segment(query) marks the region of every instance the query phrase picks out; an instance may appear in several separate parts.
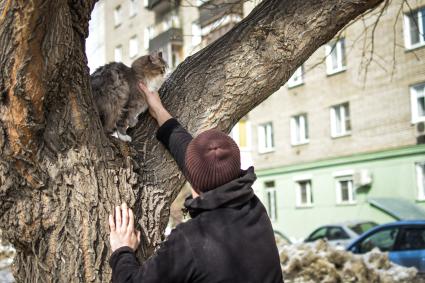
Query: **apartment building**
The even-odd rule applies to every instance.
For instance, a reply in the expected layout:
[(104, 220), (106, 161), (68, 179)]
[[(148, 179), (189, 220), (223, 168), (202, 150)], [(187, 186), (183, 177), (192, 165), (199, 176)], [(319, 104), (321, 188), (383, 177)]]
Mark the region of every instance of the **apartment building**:
[[(425, 99), (425, 1), (416, 1), (414, 6), (403, 8), (397, 18), (402, 1), (392, 1), (376, 28), (373, 46), (373, 59), (370, 63), (372, 26), (365, 31), (364, 22), (360, 21), (350, 26), (337, 38), (319, 49), (301, 66), (296, 70), (287, 84), (249, 114), (249, 120), (252, 126), (253, 150), (252, 155), (258, 177), (254, 188), (266, 207), (275, 229), (294, 239), (302, 239), (320, 225), (363, 219), (382, 223), (401, 218), (417, 217), (424, 214), (420, 207), (425, 208), (425, 147), (424, 143)], [(372, 24), (376, 16), (366, 20), (366, 24)]]

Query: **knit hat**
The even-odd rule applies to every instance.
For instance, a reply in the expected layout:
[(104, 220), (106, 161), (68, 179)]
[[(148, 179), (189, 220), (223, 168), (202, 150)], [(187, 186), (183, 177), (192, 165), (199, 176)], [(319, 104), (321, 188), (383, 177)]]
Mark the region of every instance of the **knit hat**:
[(239, 148), (232, 138), (220, 131), (213, 129), (204, 132), (200, 134), (194, 139), (188, 145), (185, 157), (186, 173), (186, 177), (196, 192), (206, 192), (231, 181), (239, 177), (241, 173), (241, 169), (240, 152)]

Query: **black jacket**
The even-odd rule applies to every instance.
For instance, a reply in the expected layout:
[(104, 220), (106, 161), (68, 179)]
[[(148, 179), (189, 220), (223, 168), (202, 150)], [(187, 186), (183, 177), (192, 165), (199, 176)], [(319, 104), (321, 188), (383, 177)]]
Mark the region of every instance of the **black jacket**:
[[(128, 246), (116, 250), (111, 256), (110, 261), (113, 282), (145, 282), (178, 283), (182, 282), (235, 283), (278, 283), (283, 282), (278, 253), (271, 224), (264, 207), (254, 193), (251, 187), (256, 178), (252, 167), (245, 171), (241, 171), (241, 177), (206, 193), (195, 199), (189, 198), (185, 201), (185, 206), (188, 210), (192, 219), (177, 226), (153, 256), (140, 266), (134, 253)], [(158, 131), (157, 137), (170, 151), (184, 172), (184, 156), (187, 145), (192, 138), (174, 118), (166, 122)]]

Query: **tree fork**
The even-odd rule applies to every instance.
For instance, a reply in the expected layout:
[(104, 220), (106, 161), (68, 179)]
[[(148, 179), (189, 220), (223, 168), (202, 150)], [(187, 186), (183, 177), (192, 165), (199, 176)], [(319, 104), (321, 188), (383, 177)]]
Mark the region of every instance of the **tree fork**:
[[(133, 142), (127, 145), (105, 136), (93, 105), (84, 49), (84, 42), (88, 32), (88, 21), (95, 1), (71, 0), (48, 0), (16, 1), (2, 0), (0, 4), (0, 62), (1, 66), (0, 87), (0, 225), (5, 237), (17, 247), (14, 271), (17, 282), (108, 282), (111, 276), (107, 261), (110, 254), (108, 239), (107, 216), (114, 206), (125, 200), (134, 210), (144, 238), (139, 258), (146, 258), (162, 240), (162, 235), (167, 223), (170, 205), (184, 182), (184, 178), (167, 152), (155, 139), (156, 125), (148, 114), (144, 114), (136, 128), (132, 130)], [(227, 131), (243, 116), (282, 86), (293, 72), (319, 47), (328, 41), (352, 19), (383, 2), (383, 0), (305, 0), (265, 0), (256, 7), (252, 13), (227, 34), (206, 48), (185, 60), (161, 88), (165, 106), (194, 134), (212, 126)]]

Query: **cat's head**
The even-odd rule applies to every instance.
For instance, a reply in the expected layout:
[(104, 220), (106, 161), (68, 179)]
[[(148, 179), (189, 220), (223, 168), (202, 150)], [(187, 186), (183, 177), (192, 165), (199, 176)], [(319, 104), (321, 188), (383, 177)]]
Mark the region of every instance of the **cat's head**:
[(157, 91), (165, 80), (166, 75), (168, 66), (162, 56), (162, 52), (156, 52), (140, 57), (133, 62), (131, 66), (134, 71), (136, 75), (137, 80), (144, 82), (151, 91)]

